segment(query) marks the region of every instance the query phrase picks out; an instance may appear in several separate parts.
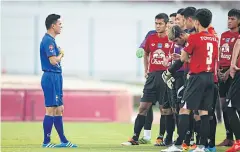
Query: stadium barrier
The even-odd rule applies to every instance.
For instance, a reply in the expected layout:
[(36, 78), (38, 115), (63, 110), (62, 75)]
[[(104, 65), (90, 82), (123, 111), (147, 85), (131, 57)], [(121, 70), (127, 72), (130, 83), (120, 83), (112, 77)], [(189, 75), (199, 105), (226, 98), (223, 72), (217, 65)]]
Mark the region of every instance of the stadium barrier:
[[(131, 122), (131, 118), (133, 111), (133, 96), (126, 91), (122, 90), (65, 90), (63, 99), (64, 101), (64, 119), (67, 121), (82, 121), (115, 122), (124, 122), (128, 123)], [(44, 99), (42, 91), (38, 89), (1, 89), (1, 117), (2, 121), (40, 121), (43, 119), (45, 111), (44, 108)]]

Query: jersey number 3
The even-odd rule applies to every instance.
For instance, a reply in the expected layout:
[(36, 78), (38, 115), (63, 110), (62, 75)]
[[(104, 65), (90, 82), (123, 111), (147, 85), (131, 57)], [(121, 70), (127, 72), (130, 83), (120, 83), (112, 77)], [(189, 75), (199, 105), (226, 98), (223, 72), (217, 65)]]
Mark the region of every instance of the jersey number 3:
[(207, 55), (206, 64), (208, 65), (212, 64), (212, 60), (213, 50), (213, 44), (208, 42), (207, 45)]

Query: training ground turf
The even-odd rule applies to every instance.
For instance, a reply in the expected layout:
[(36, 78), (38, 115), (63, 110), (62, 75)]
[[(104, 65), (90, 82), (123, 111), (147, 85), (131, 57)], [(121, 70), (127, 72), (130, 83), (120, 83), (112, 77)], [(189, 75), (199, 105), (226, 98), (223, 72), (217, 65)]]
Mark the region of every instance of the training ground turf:
[[(1, 147), (3, 152), (151, 152), (159, 152), (161, 148), (159, 147), (155, 147), (151, 144), (152, 145), (128, 146), (128, 147), (119, 145), (123, 142), (127, 140), (132, 135), (133, 125), (131, 124), (104, 123), (65, 123), (65, 134), (71, 142), (75, 143), (80, 147), (76, 149), (47, 149), (41, 148), (42, 138), (43, 138), (42, 131), (42, 123), (38, 122), (34, 123), (6, 122), (1, 123), (1, 129), (2, 143)], [(219, 143), (225, 137), (225, 133), (223, 125), (218, 125), (217, 134), (217, 139), (216, 143)], [(153, 128), (152, 139), (152, 143), (154, 141), (159, 129), (158, 125), (154, 125)], [(53, 127), (52, 141), (56, 143), (60, 141), (59, 140), (54, 128)], [(218, 148), (216, 152), (224, 152), (225, 148)]]

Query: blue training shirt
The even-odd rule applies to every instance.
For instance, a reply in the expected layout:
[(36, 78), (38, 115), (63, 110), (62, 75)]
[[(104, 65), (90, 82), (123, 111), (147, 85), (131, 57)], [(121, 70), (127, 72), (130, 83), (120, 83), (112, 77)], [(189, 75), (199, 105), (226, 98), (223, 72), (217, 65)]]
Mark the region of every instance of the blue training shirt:
[(42, 39), (40, 46), (40, 59), (41, 63), (42, 71), (55, 72), (61, 73), (62, 71), (61, 65), (60, 62), (58, 64), (54, 65), (51, 64), (49, 60), (49, 57), (54, 56), (58, 56), (60, 52), (57, 46), (54, 38), (48, 34), (46, 33)]

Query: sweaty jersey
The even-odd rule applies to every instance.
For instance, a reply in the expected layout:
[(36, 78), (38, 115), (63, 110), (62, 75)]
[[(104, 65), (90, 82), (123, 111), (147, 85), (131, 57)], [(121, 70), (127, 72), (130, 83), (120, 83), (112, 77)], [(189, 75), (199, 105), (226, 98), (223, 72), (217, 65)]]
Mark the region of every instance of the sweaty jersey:
[(148, 32), (143, 41), (139, 47), (139, 48), (143, 48), (144, 49), (146, 42), (147, 39), (150, 35), (158, 33), (155, 31), (157, 30), (152, 30)]
[(231, 63), (231, 59), (234, 45), (237, 39), (239, 34), (238, 32), (233, 32), (227, 31), (223, 33), (222, 33), (220, 41), (220, 56), (219, 58), (220, 62), (219, 60), (220, 67), (230, 67)]
[(190, 75), (191, 74), (197, 74), (203, 72), (214, 72), (215, 70), (215, 61), (217, 60), (218, 56), (218, 38), (214, 35), (204, 31), (202, 32), (190, 35), (188, 39), (188, 41), (185, 48), (184, 47), (184, 51), (188, 53), (191, 57), (189, 68)]
[[(170, 59), (170, 54), (174, 53), (173, 52), (173, 50), (171, 46), (173, 45), (173, 43), (169, 41), (167, 36), (163, 37), (159, 37), (157, 33), (151, 35), (147, 38), (146, 43), (143, 49), (145, 50), (145, 52), (149, 53), (149, 72), (160, 71), (168, 69), (163, 64), (165, 60)], [(170, 60), (168, 64), (170, 65)]]
[(60, 63), (56, 64), (57, 65), (52, 65), (49, 60), (49, 57), (54, 56), (58, 56), (60, 52), (57, 46), (54, 38), (53, 37), (46, 33), (42, 39), (40, 46), (40, 59), (41, 63), (42, 71), (52, 72), (56, 72), (61, 73), (62, 71), (62, 69)]

